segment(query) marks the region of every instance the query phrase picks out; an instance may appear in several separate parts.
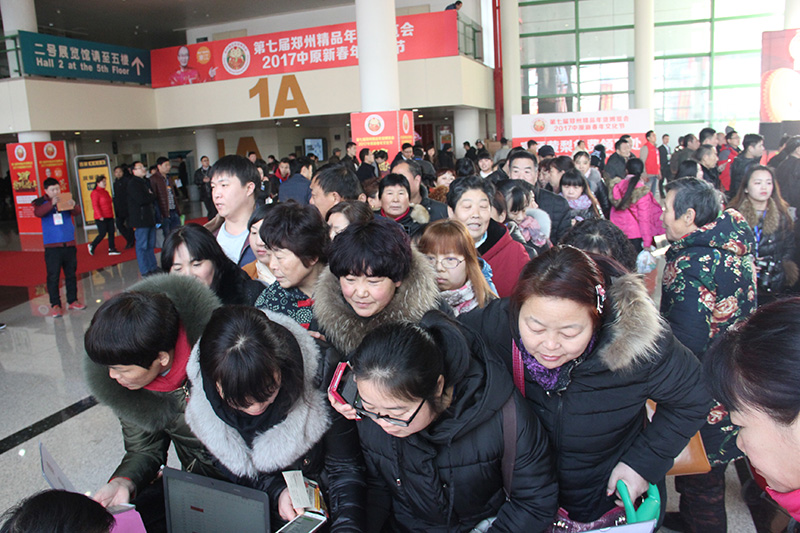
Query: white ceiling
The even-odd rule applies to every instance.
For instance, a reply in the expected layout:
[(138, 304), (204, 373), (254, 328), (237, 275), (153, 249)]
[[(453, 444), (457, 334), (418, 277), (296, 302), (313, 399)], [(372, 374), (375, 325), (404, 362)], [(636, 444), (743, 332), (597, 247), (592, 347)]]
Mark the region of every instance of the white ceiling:
[(126, 0), (34, 0), (40, 32), (104, 43), (150, 49), (185, 44), (185, 29), (215, 23), (228, 22), (284, 13), (355, 4), (353, 0)]

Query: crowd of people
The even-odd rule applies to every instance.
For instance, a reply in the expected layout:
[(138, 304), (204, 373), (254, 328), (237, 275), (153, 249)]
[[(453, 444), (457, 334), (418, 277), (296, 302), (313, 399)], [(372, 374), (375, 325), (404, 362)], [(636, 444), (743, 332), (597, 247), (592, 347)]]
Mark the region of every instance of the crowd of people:
[[(313, 157), (224, 156), (211, 165), (206, 156), (193, 178), (208, 212), (208, 223), (181, 225), (179, 199), (165, 178), (170, 161), (160, 159), (148, 185), (141, 161), (122, 169), (127, 185), (113, 200), (127, 243), (135, 243), (142, 281), (99, 306), (85, 335), (87, 382), (95, 397), (119, 416), (126, 453), (107, 483), (92, 496), (103, 507), (134, 502), (152, 531), (165, 527), (158, 474), (172, 443), (184, 470), (263, 490), (269, 496), (273, 526), (298, 516), (281, 472), (295, 469), (321, 485), (331, 531), (576, 531), (613, 526), (625, 520), (617, 482), (623, 482), (634, 501), (658, 488), (662, 523), (677, 531), (726, 532), (724, 472), (730, 463), (748, 455), (760, 486), (795, 517), (800, 517), (800, 473), (787, 458), (800, 448), (800, 403), (795, 376), (800, 315), (795, 217), (800, 197), (800, 137), (787, 138), (777, 156), (765, 163), (763, 137), (719, 132), (706, 128), (681, 138), (676, 151), (650, 131), (641, 152), (632, 154), (630, 136), (621, 136), (608, 158), (602, 144), (561, 156), (549, 145), (503, 146), (492, 156), (481, 139), (456, 160), (448, 143), (441, 148), (404, 145), (394, 158), (349, 144), (324, 163)], [(675, 477), (680, 512), (666, 513), (665, 479), (679, 453), (700, 434), (710, 468)], [(659, 309), (636, 269), (663, 234), (668, 242)], [(49, 193), (37, 203), (36, 216), (69, 218)], [(89, 499), (71, 506), (105, 524), (109, 518)], [(341, 373), (353, 396), (328, 389), (335, 373)], [(165, 236), (159, 265), (153, 252), (159, 224)], [(13, 511), (9, 521), (20, 521), (37, 496)], [(68, 243), (57, 248), (60, 262), (69, 261)], [(113, 212), (104, 226), (113, 235)], [(647, 400), (658, 405), (648, 418)]]

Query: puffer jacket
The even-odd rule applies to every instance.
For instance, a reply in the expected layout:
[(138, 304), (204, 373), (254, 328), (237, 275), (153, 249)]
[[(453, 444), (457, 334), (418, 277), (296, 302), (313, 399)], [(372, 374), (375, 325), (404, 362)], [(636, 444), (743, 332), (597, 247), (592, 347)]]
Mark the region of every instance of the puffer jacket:
[[(702, 360), (713, 339), (738, 322), (744, 320), (756, 309), (756, 297), (754, 261), (755, 238), (745, 219), (738, 211), (729, 208), (713, 221), (672, 243), (667, 252), (662, 284), (661, 313), (669, 322), (676, 337)], [(721, 404), (715, 402), (701, 431), (707, 454), (712, 465), (724, 464), (743, 456), (735, 444), (737, 430), (730, 422), (729, 414)]]
[[(454, 385), (452, 403), (429, 427), (405, 438), (392, 437), (372, 420), (364, 419), (358, 422), (362, 448), (366, 459), (371, 515), (368, 531), (381, 531), (381, 526), (388, 518), (390, 532), (467, 532), (485, 518), (497, 517), (489, 532), (542, 532), (551, 523), (557, 509), (557, 491), (547, 438), (530, 407), (513, 388), (512, 380), (501, 364), (486, 353), (484, 342), (461, 327), (463, 338), (459, 341), (448, 341), (445, 356), (448, 379), (446, 386)], [(505, 448), (502, 407), (511, 397), (516, 411), (516, 455), (510, 490), (510, 501), (506, 501), (503, 488), (502, 463)]]
[(106, 188), (97, 187), (91, 192), (90, 197), (94, 213), (94, 217), (96, 220), (103, 219), (110, 219), (114, 218), (114, 213), (112, 199)]
[(221, 410), (227, 409), (214, 387), (205, 382), (199, 363), (199, 342), (195, 345), (187, 367), (187, 373), (193, 389), (186, 411), (186, 419), (193, 431), (219, 461), (224, 472), (236, 483), (265, 491), (269, 495), (273, 521), (282, 522), (276, 509), (280, 493), (287, 487), (281, 472), (288, 470), (302, 470), (305, 477), (320, 482), (331, 513), (330, 532), (364, 531), (364, 492), (363, 463), (359, 450), (358, 437), (354, 422), (345, 419), (333, 410), (324, 393), (330, 372), (313, 338), (289, 316), (264, 310), (270, 320), (284, 327), (294, 336), (302, 353), (305, 388), (303, 395), (290, 407), (282, 421), (256, 434), (250, 446), (238, 431), (229, 424)]
[(757, 274), (757, 297), (760, 305), (764, 303), (764, 299), (781, 293), (797, 281), (797, 265), (794, 261), (795, 243), (793, 222), (779, 211), (778, 207), (773, 199), (769, 200), (765, 217), (756, 212), (748, 198), (745, 198), (741, 204), (735, 207), (745, 218), (748, 225), (752, 228), (756, 238), (755, 257), (760, 270)]
[(645, 248), (652, 246), (654, 236), (664, 234), (664, 230), (660, 218), (663, 210), (652, 194), (646, 182), (640, 179), (632, 194), (630, 203), (624, 210), (619, 207), (630, 183), (630, 177), (623, 180), (616, 178), (611, 181), (610, 186), (612, 190), (610, 220), (622, 230), (630, 240), (641, 238)]
[[(624, 462), (652, 484), (661, 481), (677, 456), (701, 426), (711, 403), (711, 398), (702, 380), (700, 365), (695, 356), (675, 339), (659, 316), (641, 279), (634, 274), (625, 274), (611, 281), (608, 275), (606, 308), (592, 350), (575, 361), (567, 384), (559, 390), (546, 393), (525, 368), (525, 394), (548, 433), (555, 458), (559, 489), (559, 503), (576, 521), (587, 522), (595, 520), (614, 507), (615, 496), (606, 497), (606, 487), (612, 471), (619, 462)], [(509, 375), (513, 374), (512, 342), (520, 346), (519, 319), (513, 312), (508, 299), (492, 301), (487, 307), (459, 316), (460, 321), (483, 337), (493, 354), (505, 363)], [(658, 408), (651, 423), (645, 427), (645, 404), (647, 399), (658, 401)]]
[[(130, 479), (134, 484), (138, 493), (156, 478), (162, 465), (166, 464), (168, 447), (172, 443), (183, 468), (204, 476), (223, 479), (223, 475), (214, 465), (214, 460), (199, 439), (193, 434), (185, 420), (184, 413), (189, 393), (188, 383), (181, 388), (168, 392), (155, 392), (144, 389), (129, 390), (109, 377), (108, 368), (94, 363), (87, 356), (85, 366), (86, 379), (90, 390), (100, 403), (108, 405), (120, 420), (126, 453), (111, 478), (122, 477)], [(163, 293), (172, 301), (176, 308), (190, 344), (194, 344), (200, 337), (212, 313), (221, 304), (215, 295), (201, 282), (191, 277), (163, 274), (150, 277), (132, 286), (129, 290), (150, 293)]]
[(314, 290), (313, 318), (309, 330), (322, 332), (325, 337), (342, 355), (346, 356), (356, 348), (367, 334), (380, 325), (392, 322), (408, 322), (416, 324), (426, 312), (437, 308), (445, 310), (450, 308), (441, 300), (436, 282), (434, 269), (422, 254), (413, 247), (410, 273), (397, 289), (394, 296), (387, 306), (377, 315), (367, 318), (360, 317), (344, 299), (338, 278), (331, 273), (328, 266), (320, 275)]

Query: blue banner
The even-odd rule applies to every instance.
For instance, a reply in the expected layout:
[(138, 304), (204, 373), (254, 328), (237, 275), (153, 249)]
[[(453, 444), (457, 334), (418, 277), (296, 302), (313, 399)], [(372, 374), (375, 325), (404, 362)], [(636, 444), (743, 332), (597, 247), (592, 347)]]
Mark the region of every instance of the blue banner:
[(23, 66), (25, 74), (57, 77), (62, 78), (83, 78), (144, 84), (150, 84), (150, 51), (30, 32), (19, 31), (19, 37)]

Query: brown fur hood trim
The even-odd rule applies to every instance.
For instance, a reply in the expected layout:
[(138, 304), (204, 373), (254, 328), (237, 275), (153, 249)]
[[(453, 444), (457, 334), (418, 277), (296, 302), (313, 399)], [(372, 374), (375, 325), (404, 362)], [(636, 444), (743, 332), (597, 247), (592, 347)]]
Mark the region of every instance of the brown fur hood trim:
[[(766, 214), (764, 221), (763, 230), (766, 235), (770, 235), (779, 231), (781, 222), (780, 212), (774, 200), (771, 197), (768, 201)], [(755, 228), (759, 221), (759, 215), (755, 210), (749, 198), (745, 197), (742, 203), (737, 209), (745, 218), (749, 226)]]
[(314, 296), (313, 314), (326, 338), (344, 357), (352, 352), (368, 333), (380, 325), (392, 322), (403, 322), (418, 323), (426, 312), (438, 308), (440, 299), (434, 270), (421, 253), (412, 247), (412, 260), (409, 274), (397, 290), (392, 300), (378, 315), (368, 318), (359, 317), (343, 298), (338, 278), (333, 275), (327, 267), (320, 276), (315, 287)]
[(665, 324), (649, 295), (641, 277), (634, 274), (627, 274), (613, 280), (606, 302), (606, 313), (610, 310), (612, 314), (603, 326), (605, 338), (597, 349), (597, 354), (611, 371), (625, 370), (650, 359), (658, 353), (659, 339), (667, 329)]
[[(634, 204), (640, 200), (650, 192), (650, 188), (647, 186), (638, 186), (643, 183), (641, 179), (640, 180), (633, 192), (629, 206)], [(622, 198), (617, 199), (613, 195), (613, 190), (615, 186), (623, 180), (619, 176), (610, 181), (609, 188), (610, 193), (609, 196), (610, 201), (614, 207), (619, 208)]]
[(416, 204), (411, 206), (410, 211), (410, 216), (413, 221), (419, 224), (424, 225), (430, 222), (430, 214), (424, 206), (420, 204)]

